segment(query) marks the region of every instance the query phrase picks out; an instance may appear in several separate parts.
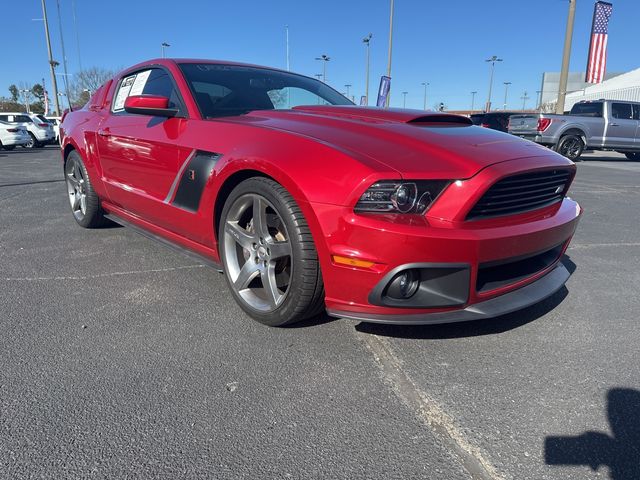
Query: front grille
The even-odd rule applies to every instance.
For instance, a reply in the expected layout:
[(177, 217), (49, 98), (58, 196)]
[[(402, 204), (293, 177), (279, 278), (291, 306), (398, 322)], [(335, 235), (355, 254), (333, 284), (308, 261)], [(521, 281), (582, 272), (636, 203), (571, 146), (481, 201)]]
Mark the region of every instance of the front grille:
[(561, 244), (549, 250), (529, 256), (510, 259), (497, 262), (490, 262), (479, 265), (476, 284), (476, 291), (481, 293), (501, 288), (525, 279), (534, 275), (550, 267), (558, 259), (561, 254), (564, 246)]
[(499, 181), (489, 188), (467, 215), (467, 220), (478, 219), (515, 214), (541, 208), (560, 201), (566, 193), (567, 187), (571, 177), (571, 171), (562, 169), (555, 169), (521, 174), (507, 177)]

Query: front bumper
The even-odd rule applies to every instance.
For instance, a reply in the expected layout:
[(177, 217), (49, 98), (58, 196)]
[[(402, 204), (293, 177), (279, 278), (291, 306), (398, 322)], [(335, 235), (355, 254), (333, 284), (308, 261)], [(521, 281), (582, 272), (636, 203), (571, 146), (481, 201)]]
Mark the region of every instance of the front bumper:
[[(322, 230), (327, 250), (320, 256), (326, 294), (325, 301), (328, 312), (342, 317), (375, 322), (404, 323), (436, 323), (462, 321), (498, 315), (531, 305), (558, 290), (568, 278), (568, 272), (559, 262), (576, 230), (582, 212), (580, 206), (568, 197), (557, 203), (541, 209), (516, 215), (473, 221), (465, 221), (466, 213), (486, 187), (500, 177), (537, 167), (533, 160), (506, 162), (487, 168), (475, 177), (445, 191), (425, 216), (397, 215), (357, 215), (351, 208), (324, 204), (312, 204)], [(380, 301), (380, 293), (393, 275), (405, 268), (434, 269), (419, 278), (422, 283), (427, 277), (439, 279), (433, 283), (420, 284), (421, 301)], [(346, 257), (372, 262), (371, 267), (351, 266), (334, 261), (335, 257)], [(521, 262), (527, 264), (512, 275), (509, 271), (512, 265), (521, 266)], [(530, 258), (537, 262), (533, 268), (525, 262)], [(499, 278), (492, 277), (497, 269)]]
[(471, 305), (463, 309), (436, 313), (428, 313), (397, 315), (391, 314), (366, 314), (328, 309), (329, 315), (355, 320), (374, 323), (414, 325), (441, 324), (485, 319), (492, 318), (519, 310), (535, 304), (552, 295), (562, 287), (570, 277), (569, 271), (560, 263), (551, 271), (533, 283), (500, 296)]

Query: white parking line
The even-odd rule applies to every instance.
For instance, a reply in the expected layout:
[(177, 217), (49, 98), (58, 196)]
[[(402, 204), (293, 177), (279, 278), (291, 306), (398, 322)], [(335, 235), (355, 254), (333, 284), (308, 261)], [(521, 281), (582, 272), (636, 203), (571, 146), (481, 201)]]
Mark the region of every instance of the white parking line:
[(393, 352), (387, 340), (379, 336), (372, 334), (355, 333), (372, 353), (383, 377), (383, 381), (389, 385), (394, 393), (418, 418), (423, 424), (430, 428), (431, 432), (445, 444), (449, 446), (451, 450), (459, 459), (462, 466), (473, 479), (482, 480), (503, 480), (504, 478), (490, 462), (485, 458), (480, 449), (469, 442), (455, 424), (453, 418), (441, 408), (439, 404), (417, 386), (402, 366), (402, 362)]
[(40, 277), (9, 277), (0, 279), (4, 281), (39, 281), (62, 280), (82, 280), (120, 276), (133, 275), (151, 273), (158, 273), (175, 271), (188, 269), (203, 268), (206, 266), (202, 264), (192, 265), (159, 269), (140, 270), (119, 272), (115, 272), (84, 276), (62, 276)]

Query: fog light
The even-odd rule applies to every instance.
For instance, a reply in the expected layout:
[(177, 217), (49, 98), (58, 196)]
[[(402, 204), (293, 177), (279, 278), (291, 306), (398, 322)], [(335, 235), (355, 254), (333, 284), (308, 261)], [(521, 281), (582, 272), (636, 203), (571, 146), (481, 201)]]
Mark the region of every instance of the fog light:
[(396, 274), (390, 283), (387, 289), (386, 295), (392, 298), (401, 300), (410, 298), (417, 292), (420, 282), (420, 276), (419, 271), (412, 269), (405, 270)]

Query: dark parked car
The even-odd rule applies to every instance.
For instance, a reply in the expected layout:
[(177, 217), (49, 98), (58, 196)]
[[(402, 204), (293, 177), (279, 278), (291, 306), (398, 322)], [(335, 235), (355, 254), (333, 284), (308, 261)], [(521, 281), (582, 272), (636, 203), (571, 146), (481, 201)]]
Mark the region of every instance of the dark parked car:
[(509, 112), (501, 111), (499, 112), (492, 112), (476, 114), (472, 114), (470, 117), (474, 125), (478, 125), (483, 127), (506, 132), (508, 131), (508, 125), (510, 116), (515, 114), (517, 112)]

